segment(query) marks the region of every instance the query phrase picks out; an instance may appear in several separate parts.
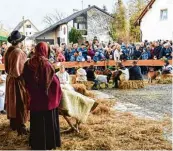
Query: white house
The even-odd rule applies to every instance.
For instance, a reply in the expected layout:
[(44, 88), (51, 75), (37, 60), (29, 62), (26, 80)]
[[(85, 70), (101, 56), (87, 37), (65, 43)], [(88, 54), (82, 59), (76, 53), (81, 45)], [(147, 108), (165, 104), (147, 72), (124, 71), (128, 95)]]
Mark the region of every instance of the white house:
[(107, 42), (112, 39), (111, 38), (109, 32), (109, 25), (110, 21), (112, 18), (112, 16), (104, 10), (99, 8), (96, 6), (89, 6), (89, 7), (80, 11), (74, 13), (66, 18), (61, 20), (48, 28), (34, 35), (33, 38), (35, 41), (37, 43), (41, 41), (49, 42), (51, 44), (60, 44), (64, 43), (68, 44), (69, 43), (68, 36), (69, 32), (71, 29), (73, 27), (80, 31), (84, 39), (90, 41), (88, 40), (93, 40), (95, 36), (96, 36), (99, 41), (103, 41)]
[(33, 23), (28, 19), (27, 20), (21, 21), (14, 29), (14, 30), (18, 30), (18, 31), (26, 36), (25, 43), (27, 46), (28, 46), (34, 43), (34, 42), (31, 38), (32, 36), (38, 32), (39, 32), (39, 31)]
[(173, 0), (151, 0), (149, 3), (140, 15), (136, 21), (135, 25), (140, 25), (142, 42), (143, 41), (145, 40), (154, 41), (159, 39), (164, 40), (173, 40)]

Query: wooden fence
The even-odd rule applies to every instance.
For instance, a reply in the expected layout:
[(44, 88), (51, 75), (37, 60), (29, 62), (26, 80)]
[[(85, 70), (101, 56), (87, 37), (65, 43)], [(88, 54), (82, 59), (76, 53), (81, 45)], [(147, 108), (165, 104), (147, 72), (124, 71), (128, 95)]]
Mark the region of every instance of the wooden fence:
[[(85, 67), (89, 67), (90, 65), (99, 66), (115, 66), (116, 64), (117, 63), (113, 60), (108, 60), (110, 61), (101, 61), (94, 63), (96, 62), (89, 62), (91, 63), (87, 62), (61, 62), (53, 64), (55, 68), (59, 68), (59, 64), (60, 66), (61, 64), (65, 66), (65, 68), (80, 67), (78, 66)], [(160, 60), (139, 60), (138, 62), (138, 66), (162, 66), (164, 65), (164, 61)], [(121, 63), (125, 66), (132, 66), (132, 62), (135, 60), (126, 60), (128, 61), (124, 61)], [(4, 64), (0, 64), (0, 70), (4, 70)], [(169, 64), (172, 64), (172, 60), (168, 61), (171, 63)]]

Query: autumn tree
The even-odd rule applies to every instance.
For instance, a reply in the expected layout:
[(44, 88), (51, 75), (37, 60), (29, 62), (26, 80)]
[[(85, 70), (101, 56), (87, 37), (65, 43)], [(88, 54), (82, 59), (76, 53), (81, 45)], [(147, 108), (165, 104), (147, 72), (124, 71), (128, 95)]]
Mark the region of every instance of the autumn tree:
[(136, 20), (139, 16), (145, 7), (149, 2), (151, 0), (129, 0), (128, 5), (128, 10), (129, 26), (130, 26), (129, 29), (130, 41), (137, 42), (141, 41), (140, 40), (140, 28), (139, 26), (135, 26), (135, 22)]
[(122, 0), (118, 0), (115, 4), (115, 11), (113, 15), (114, 18), (112, 19), (110, 27), (110, 34), (113, 40), (115, 40), (119, 42), (124, 41), (125, 41), (125, 39), (127, 35), (127, 22), (126, 9), (124, 5)]

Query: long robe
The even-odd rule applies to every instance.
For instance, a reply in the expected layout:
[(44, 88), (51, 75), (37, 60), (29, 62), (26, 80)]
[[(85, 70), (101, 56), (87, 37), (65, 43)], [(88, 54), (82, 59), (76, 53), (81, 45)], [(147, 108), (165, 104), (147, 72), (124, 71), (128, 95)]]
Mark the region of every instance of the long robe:
[(60, 133), (59, 122), (58, 109), (61, 99), (62, 94), (58, 77), (55, 74), (55, 72), (52, 66), (49, 62), (48, 57), (48, 47), (46, 43), (44, 42), (40, 42), (36, 47), (35, 56), (34, 56), (25, 63), (24, 71), (23, 75), (26, 83), (26, 87), (29, 93), (30, 97), (30, 108), (29, 106), (30, 112), (30, 145), (32, 150), (47, 150), (56, 149), (56, 147), (60, 147), (61, 143), (60, 138)]
[(23, 124), (27, 121), (28, 113), (28, 96), (26, 91), (25, 86), (24, 80), (22, 76), (24, 65), (25, 61), (26, 63), (27, 58), (24, 52), (20, 49), (16, 47), (12, 46), (10, 47), (9, 47), (5, 55), (5, 70), (7, 74), (6, 85), (6, 92), (5, 99), (7, 114), (8, 119), (16, 119), (18, 124)]

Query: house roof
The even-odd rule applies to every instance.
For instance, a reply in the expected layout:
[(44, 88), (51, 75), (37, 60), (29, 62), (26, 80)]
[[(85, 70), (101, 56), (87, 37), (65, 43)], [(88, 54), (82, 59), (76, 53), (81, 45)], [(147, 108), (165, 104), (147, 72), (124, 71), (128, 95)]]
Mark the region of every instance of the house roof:
[(140, 25), (140, 22), (145, 15), (150, 9), (151, 7), (152, 9), (152, 6), (156, 0), (151, 0), (148, 4), (144, 9), (138, 18), (136, 19), (135, 24), (136, 25)]
[(92, 6), (87, 8), (80, 11), (76, 12), (69, 16), (61, 20), (47, 28), (40, 32), (35, 34), (34, 36), (33, 34), (33, 37), (37, 37), (42, 35), (42, 34), (46, 33), (55, 29), (59, 26), (63, 24), (65, 24), (77, 17), (84, 13), (85, 13), (90, 10), (90, 9), (95, 8), (110, 16), (110, 17), (114, 17), (112, 15), (100, 8), (94, 5)]
[(20, 30), (22, 28), (23, 24), (24, 24), (28, 21), (35, 27), (37, 31), (39, 31), (32, 22), (28, 19), (23, 21), (22, 21), (18, 23), (18, 25), (14, 28), (13, 32), (15, 30)]

